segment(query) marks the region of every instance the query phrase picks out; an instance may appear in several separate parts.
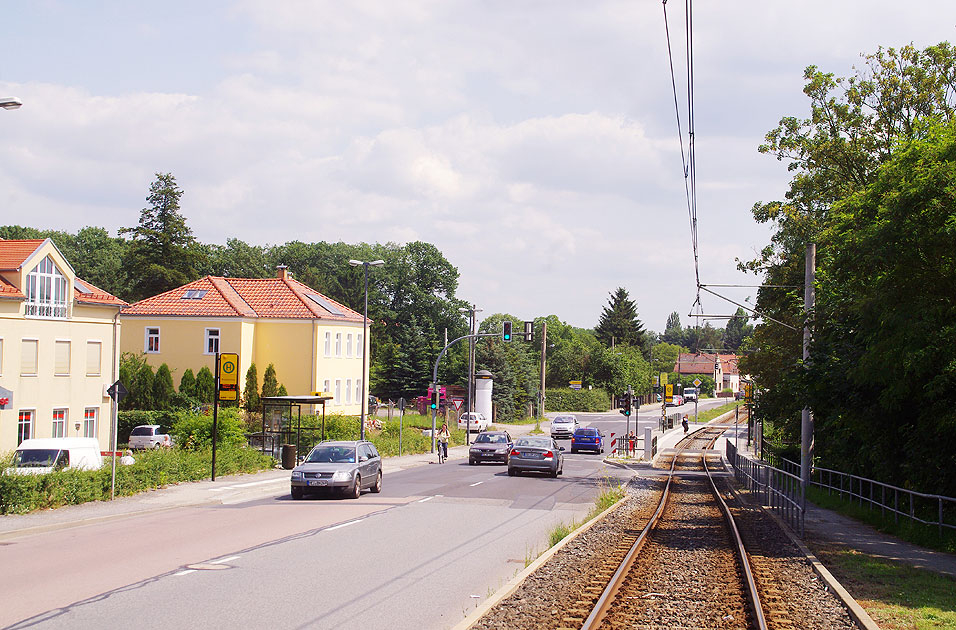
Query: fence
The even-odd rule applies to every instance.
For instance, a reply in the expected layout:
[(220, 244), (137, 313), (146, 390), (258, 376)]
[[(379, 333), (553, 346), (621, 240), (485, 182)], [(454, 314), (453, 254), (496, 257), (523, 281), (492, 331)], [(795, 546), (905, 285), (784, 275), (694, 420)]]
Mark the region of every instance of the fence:
[(738, 453), (734, 444), (727, 439), (726, 444), (726, 456), (734, 470), (735, 478), (752, 492), (762, 496), (764, 504), (769, 506), (775, 513), (803, 538), (804, 533), (805, 517), (805, 492), (799, 475), (772, 466), (764, 462), (753, 460)]
[[(830, 494), (837, 493), (842, 499), (845, 495), (851, 501), (858, 500), (860, 507), (865, 503), (872, 509), (879, 507), (884, 518), (888, 510), (894, 515), (895, 523), (902, 516), (927, 526), (936, 526), (941, 537), (945, 528), (956, 530), (956, 523), (946, 523), (944, 517), (946, 513), (956, 515), (956, 498), (918, 492), (909, 490), (863, 477), (825, 468), (814, 466), (811, 473), (811, 484), (826, 490)], [(788, 466), (799, 471), (799, 465), (789, 460), (782, 459)], [(935, 520), (930, 520), (929, 515), (935, 513)], [(835, 486), (834, 477), (839, 484)]]
[(646, 447), (644, 436), (640, 435), (630, 437), (626, 435), (622, 435), (613, 439), (612, 444), (612, 452), (616, 452), (617, 457), (633, 457), (639, 455), (647, 459), (653, 460), (657, 453), (658, 447), (658, 436), (652, 435), (649, 452)]

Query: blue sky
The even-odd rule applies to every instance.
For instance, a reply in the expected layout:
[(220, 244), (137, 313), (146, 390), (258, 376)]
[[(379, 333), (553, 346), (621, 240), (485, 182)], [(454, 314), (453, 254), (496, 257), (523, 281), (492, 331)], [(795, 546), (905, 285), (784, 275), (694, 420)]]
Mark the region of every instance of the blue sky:
[[(114, 231), (136, 223), (155, 172), (173, 172), (184, 191), (181, 208), (198, 239), (222, 244), (232, 236), (258, 245), (302, 241), (433, 242), (461, 272), (458, 297), (477, 303), (486, 313), (508, 312), (525, 319), (552, 313), (577, 326), (594, 326), (610, 293), (621, 285), (629, 291), (647, 328), (662, 331), (668, 314), (677, 310), (685, 323), (696, 293), (660, 2), (485, 1), (297, 2), (247, 0), (234, 2), (2, 2), (0, 96), (18, 96), (25, 106), (0, 113), (0, 200), (4, 222), (70, 230), (93, 224)], [(808, 0), (797, 3), (695, 3), (695, 32), (698, 211), (702, 282), (754, 283), (735, 270), (735, 258), (749, 258), (769, 241), (769, 229), (752, 222), (751, 205), (781, 197), (790, 178), (783, 165), (755, 150), (780, 117), (806, 113), (801, 76), (807, 64), (847, 76), (861, 53), (912, 42), (920, 48), (954, 36), (952, 3), (936, 0), (905, 6), (897, 2)], [(683, 52), (683, 2), (667, 6), (676, 53)], [(735, 307), (704, 297), (705, 313), (727, 313)]]

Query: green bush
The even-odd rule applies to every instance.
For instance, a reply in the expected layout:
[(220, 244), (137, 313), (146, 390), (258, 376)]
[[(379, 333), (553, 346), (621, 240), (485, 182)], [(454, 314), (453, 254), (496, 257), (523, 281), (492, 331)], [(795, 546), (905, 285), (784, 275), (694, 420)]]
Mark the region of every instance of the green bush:
[[(12, 475), (0, 474), (0, 514), (23, 513), (98, 500), (108, 500), (110, 496), (111, 478), (110, 460), (105, 458), (103, 467), (95, 471), (69, 470), (58, 471), (43, 475)], [(180, 482), (202, 480), (211, 476), (211, 449), (191, 451), (175, 448), (141, 452), (135, 455), (135, 463), (131, 465), (116, 465), (116, 496), (126, 496)], [(246, 447), (227, 446), (217, 449), (217, 476), (271, 469), (276, 462), (271, 458)], [(10, 464), (11, 454), (0, 459), (4, 468)]]
[(567, 412), (604, 412), (610, 408), (610, 399), (606, 391), (602, 389), (585, 390), (559, 389), (546, 389), (545, 406), (547, 410)]
[[(213, 420), (212, 414), (197, 414), (190, 412), (179, 412), (177, 418), (172, 426), (171, 432), (177, 445), (186, 450), (202, 450), (211, 447)], [(233, 446), (238, 447), (246, 443), (244, 422), (240, 419), (238, 406), (224, 409), (218, 409), (218, 445), (225, 447)]]

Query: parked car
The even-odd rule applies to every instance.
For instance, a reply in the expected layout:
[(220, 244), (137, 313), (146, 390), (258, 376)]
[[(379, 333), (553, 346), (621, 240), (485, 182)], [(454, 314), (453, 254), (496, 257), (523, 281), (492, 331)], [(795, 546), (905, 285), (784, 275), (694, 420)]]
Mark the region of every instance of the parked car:
[(469, 450), (469, 465), (474, 465), (484, 462), (498, 462), (507, 464), (509, 453), (513, 445), (513, 441), (509, 433), (502, 431), (479, 432)]
[(577, 429), (572, 436), (571, 441), (571, 453), (576, 453), (582, 450), (589, 450), (604, 453), (604, 434), (597, 428), (586, 427)]
[(463, 412), (459, 418), (458, 423), (458, 429), (466, 429), (470, 432), (481, 432), (488, 428), (490, 422), (482, 413), (476, 412)]
[(300, 499), (307, 493), (334, 490), (342, 491), (349, 498), (358, 498), (364, 488), (374, 493), (382, 492), (382, 475), (381, 458), (373, 443), (365, 441), (337, 441), (335, 442), (322, 442), (314, 446), (302, 463), (293, 468), (291, 476), (291, 494), (293, 499)]
[(555, 478), (563, 472), (564, 448), (558, 446), (556, 441), (552, 438), (540, 436), (517, 437), (509, 454), (508, 467), (508, 475), (513, 476), (523, 472), (544, 472)]
[(682, 395), (678, 394), (674, 394), (672, 397), (671, 402), (667, 402), (665, 406), (679, 406), (685, 403)]
[(94, 470), (102, 467), (102, 458), (98, 441), (94, 438), (35, 438), (23, 440), (14, 453), (12, 465), (4, 471), (8, 474), (43, 474), (64, 469), (75, 469)]
[(129, 439), (129, 448), (134, 450), (139, 449), (151, 449), (172, 446), (172, 441), (170, 435), (161, 431), (160, 425), (139, 425), (131, 431)]
[(746, 398), (746, 394), (745, 390), (741, 389), (741, 390), (737, 391), (735, 395), (735, 399), (738, 400), (743, 400)]
[(578, 427), (579, 423), (575, 415), (564, 415), (555, 417), (551, 422), (550, 429), (552, 439), (569, 439)]

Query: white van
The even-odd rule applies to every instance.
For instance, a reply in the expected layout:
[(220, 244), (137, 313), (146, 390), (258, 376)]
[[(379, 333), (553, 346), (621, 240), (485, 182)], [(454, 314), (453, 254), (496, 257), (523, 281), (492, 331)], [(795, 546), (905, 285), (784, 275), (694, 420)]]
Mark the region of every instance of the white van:
[(43, 474), (62, 469), (75, 469), (94, 470), (102, 467), (102, 458), (98, 441), (94, 438), (36, 438), (24, 440), (14, 453), (13, 467), (5, 469), (7, 474)]

